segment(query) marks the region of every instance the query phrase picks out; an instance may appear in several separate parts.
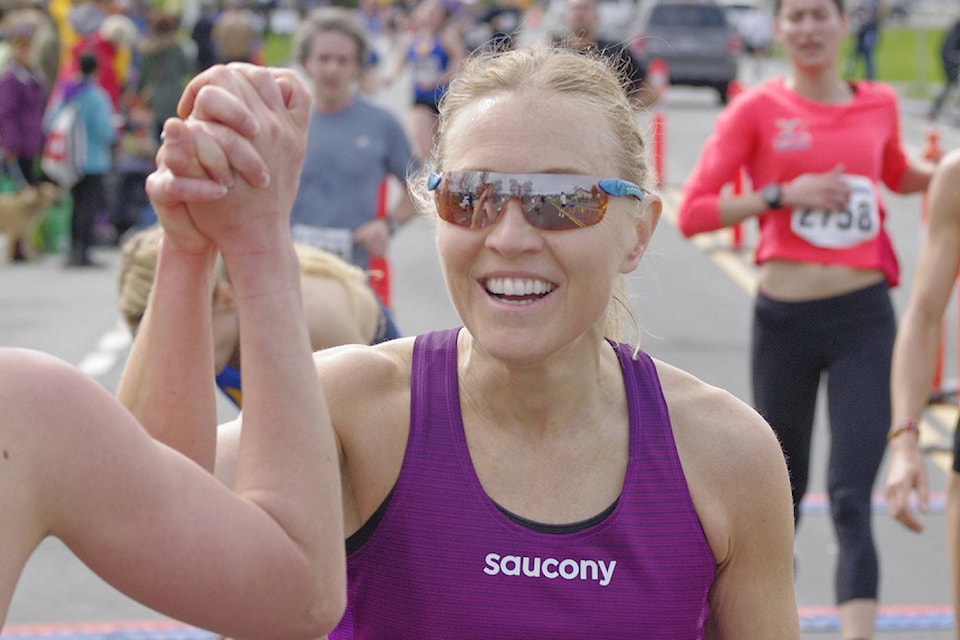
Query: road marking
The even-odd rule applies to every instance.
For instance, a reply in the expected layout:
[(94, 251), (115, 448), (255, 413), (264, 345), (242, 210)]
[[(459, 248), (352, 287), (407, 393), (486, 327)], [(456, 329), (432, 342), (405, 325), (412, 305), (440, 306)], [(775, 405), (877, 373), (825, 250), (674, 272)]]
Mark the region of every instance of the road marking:
[[(211, 640), (216, 634), (176, 622), (157, 620), (118, 622), (66, 624), (28, 624), (6, 626), (0, 636), (1, 640), (76, 640), (80, 639), (87, 640)], [(878, 631), (925, 630), (947, 630), (953, 628), (953, 615), (950, 605), (888, 605), (878, 607), (876, 627)], [(839, 621), (835, 607), (801, 606), (799, 612), (801, 632), (839, 632)]]
[(91, 378), (97, 378), (111, 371), (119, 360), (121, 353), (129, 347), (132, 341), (129, 331), (122, 322), (118, 321), (117, 325), (102, 335), (97, 344), (95, 350), (85, 355), (77, 367)]
[(208, 640), (218, 637), (214, 634), (179, 622), (162, 620), (51, 624), (27, 624), (6, 626), (0, 634), (1, 640), (36, 640), (40, 638), (47, 640), (152, 640)]
[[(801, 503), (801, 513), (805, 515), (823, 515), (829, 512), (829, 499), (826, 493), (819, 492), (806, 494)], [(944, 492), (931, 492), (929, 496), (929, 507), (928, 514), (943, 513), (945, 509), (946, 498)], [(882, 493), (873, 493), (872, 498), (872, 510), (873, 514), (888, 513), (888, 508)]]
[[(876, 630), (883, 631), (924, 630), (948, 630), (953, 628), (953, 617), (951, 605), (890, 605), (877, 607)], [(841, 629), (835, 607), (799, 607), (801, 632), (836, 632)]]

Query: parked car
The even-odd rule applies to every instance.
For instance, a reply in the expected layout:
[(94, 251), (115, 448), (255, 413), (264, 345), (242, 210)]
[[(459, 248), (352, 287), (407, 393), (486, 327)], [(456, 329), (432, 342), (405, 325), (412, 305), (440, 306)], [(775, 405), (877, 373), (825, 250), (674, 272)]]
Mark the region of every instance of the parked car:
[[(629, 27), (637, 12), (637, 0), (597, 0), (598, 18), (598, 38), (608, 42), (626, 42), (630, 34)], [(543, 27), (548, 38), (556, 38), (564, 34), (563, 14), (566, 0), (549, 0), (543, 19)]]
[(709, 87), (715, 89), (722, 105), (726, 103), (728, 86), (738, 76), (738, 65), (743, 44), (739, 32), (728, 20), (722, 7), (713, 0), (646, 0), (630, 30), (629, 48), (635, 57), (647, 68), (652, 60), (659, 58), (667, 64), (670, 84), (699, 87)]
[(724, 12), (729, 23), (737, 29), (741, 36), (745, 37), (745, 32), (747, 27), (746, 22), (751, 13), (758, 9), (761, 3), (761, 0), (717, 0)]

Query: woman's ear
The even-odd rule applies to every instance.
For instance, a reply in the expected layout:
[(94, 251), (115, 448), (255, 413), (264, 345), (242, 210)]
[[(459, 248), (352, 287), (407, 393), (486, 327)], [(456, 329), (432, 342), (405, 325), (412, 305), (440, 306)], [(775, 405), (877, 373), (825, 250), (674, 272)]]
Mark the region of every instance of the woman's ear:
[(662, 199), (656, 194), (647, 194), (640, 205), (643, 210), (636, 222), (636, 241), (630, 251), (625, 257), (620, 269), (621, 273), (629, 273), (636, 269), (649, 243), (660, 218), (662, 210)]

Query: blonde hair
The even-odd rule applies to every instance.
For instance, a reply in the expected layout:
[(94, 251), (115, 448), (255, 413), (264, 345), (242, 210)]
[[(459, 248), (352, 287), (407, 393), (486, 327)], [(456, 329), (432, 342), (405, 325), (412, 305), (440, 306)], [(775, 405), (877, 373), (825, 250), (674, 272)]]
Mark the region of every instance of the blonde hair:
[[(419, 173), (408, 180), (408, 187), (422, 213), (435, 215), (433, 196), (426, 188), (426, 175), (432, 171), (441, 172), (447, 159), (446, 139), (448, 131), (462, 110), (476, 101), (492, 94), (534, 92), (550, 92), (574, 97), (591, 107), (599, 121), (607, 122), (606, 135), (596, 143), (611, 151), (621, 177), (649, 190), (653, 187), (653, 178), (648, 168), (644, 138), (627, 94), (628, 81), (623, 69), (614, 67), (606, 57), (594, 50), (578, 51), (541, 43), (516, 50), (484, 52), (469, 57), (458, 70), (439, 106), (439, 127), (431, 162), (426, 163)], [(627, 303), (625, 281), (622, 276), (615, 286), (611, 305), (606, 318), (605, 335), (616, 340), (622, 340), (624, 321), (628, 319), (640, 337), (639, 322)]]
[[(135, 334), (146, 310), (155, 276), (159, 243), (163, 236), (163, 229), (159, 226), (153, 226), (135, 233), (122, 244), (118, 280), (118, 307), (131, 333)], [(364, 271), (329, 252), (308, 245), (294, 244), (301, 272), (306, 275), (337, 280), (347, 290), (354, 317), (359, 320), (360, 292), (367, 288), (367, 277)], [(213, 278), (218, 282), (229, 282), (229, 277), (223, 260), (218, 256)]]
[(157, 260), (157, 249), (163, 234), (162, 227), (156, 226), (145, 229), (134, 234), (122, 244), (118, 278), (118, 307), (131, 333), (135, 334), (144, 315), (155, 275)]

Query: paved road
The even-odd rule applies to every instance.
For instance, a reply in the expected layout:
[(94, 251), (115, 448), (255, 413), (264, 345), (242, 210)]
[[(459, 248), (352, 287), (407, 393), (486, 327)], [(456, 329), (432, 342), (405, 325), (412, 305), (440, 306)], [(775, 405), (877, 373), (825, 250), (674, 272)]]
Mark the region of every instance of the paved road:
[[(752, 269), (747, 251), (729, 251), (727, 241), (721, 236), (695, 243), (683, 240), (667, 219), (662, 223), (642, 266), (629, 283), (630, 297), (643, 325), (642, 346), (652, 353), (744, 398), (749, 399), (747, 364)], [(62, 270), (58, 257), (46, 256), (38, 265), (0, 266), (0, 344), (41, 348), (81, 367), (110, 390), (114, 389), (129, 345), (115, 310), (116, 249), (98, 249), (96, 256), (109, 264), (105, 270), (78, 272)], [(45, 629), (63, 637), (133, 637), (130, 628), (141, 631), (140, 637), (208, 637), (172, 624), (155, 613), (121, 596), (82, 566), (58, 541), (48, 540), (32, 558), (16, 591), (3, 638), (33, 637)], [(951, 636), (942, 511), (936, 510), (927, 518), (928, 530), (922, 537), (905, 532), (886, 515), (879, 503), (874, 522), (882, 554), (882, 597), (881, 638), (945, 640)], [(812, 495), (797, 535), (798, 597), (803, 617), (804, 639), (838, 639), (832, 605), (831, 573), (836, 550), (823, 502), (826, 431), (822, 414), (816, 427)], [(458, 323), (446, 296), (432, 241), (432, 222), (418, 219), (398, 235), (391, 251), (396, 316), (405, 334), (413, 334)], [(669, 211), (676, 202), (682, 182), (719, 111), (710, 92), (672, 88), (665, 112), (666, 142), (664, 152), (666, 185), (663, 191)], [(901, 253), (905, 284), (910, 282), (921, 232), (919, 220), (920, 197), (888, 196), (891, 232)], [(919, 154), (930, 127), (920, 116), (924, 104), (904, 102), (903, 134), (910, 151)], [(948, 330), (948, 378), (956, 379), (956, 333)], [(943, 459), (929, 459), (935, 491), (943, 491)], [(928, 429), (925, 437), (936, 443), (948, 442), (950, 417), (945, 416), (942, 431)], [(944, 127), (940, 132), (945, 148), (960, 146), (960, 132)], [(908, 289), (903, 286), (894, 292), (895, 305), (902, 310)], [(402, 111), (402, 93), (383, 97)], [(957, 327), (952, 304), (948, 327)], [(220, 408), (224, 418), (233, 414), (226, 403)], [(748, 227), (745, 246), (749, 248), (751, 235)]]

